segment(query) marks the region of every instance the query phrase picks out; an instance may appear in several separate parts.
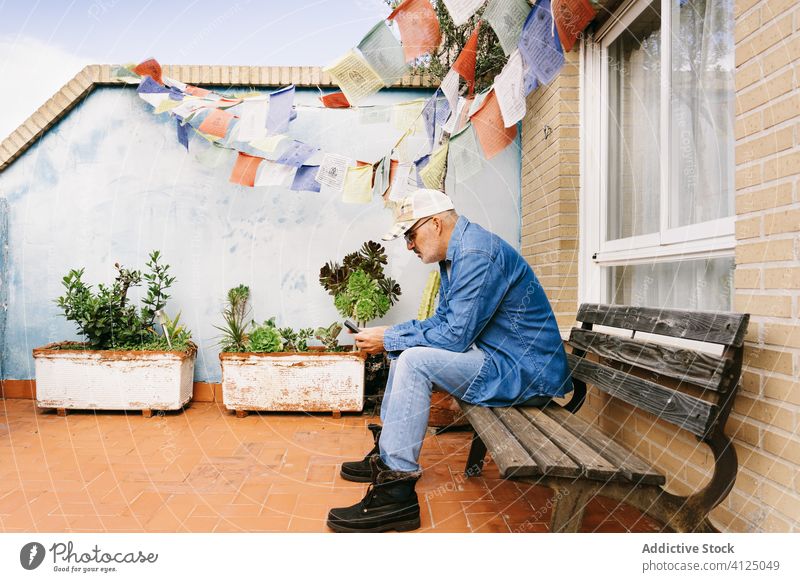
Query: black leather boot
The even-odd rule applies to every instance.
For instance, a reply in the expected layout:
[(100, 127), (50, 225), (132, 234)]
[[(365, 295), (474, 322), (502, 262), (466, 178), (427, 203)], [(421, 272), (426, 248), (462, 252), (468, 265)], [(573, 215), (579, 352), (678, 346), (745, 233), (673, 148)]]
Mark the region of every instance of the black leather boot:
[(331, 509), (328, 515), (327, 526), (335, 532), (368, 532), (375, 533), (393, 530), (400, 531), (408, 531), (420, 528), (420, 509), (415, 488), (422, 471), (408, 472), (390, 470), (381, 460), (377, 454), (370, 457), (372, 476), (372, 483), (365, 496), (359, 503), (349, 507)]
[(379, 454), (379, 439), (382, 429), (382, 425), (373, 424), (369, 424), (368, 429), (372, 432), (374, 440), (374, 446), (361, 461), (352, 461), (342, 463), (340, 474), (343, 479), (355, 482), (370, 482), (372, 477), (369, 458), (375, 454)]

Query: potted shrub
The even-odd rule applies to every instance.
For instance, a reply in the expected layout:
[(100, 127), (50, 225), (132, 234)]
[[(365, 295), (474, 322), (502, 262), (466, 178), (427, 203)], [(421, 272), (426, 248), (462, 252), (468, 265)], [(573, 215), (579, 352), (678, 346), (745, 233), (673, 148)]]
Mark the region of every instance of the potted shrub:
[[(44, 408), (55, 408), (62, 414), (71, 409), (140, 410), (149, 417), (153, 410), (173, 410), (182, 408), (192, 397), (194, 363), (197, 349), (188, 330), (179, 323), (180, 313), (171, 319), (163, 311), (169, 296), (167, 292), (176, 279), (169, 275), (169, 265), (162, 265), (160, 251), (152, 251), (147, 262), (148, 271), (129, 270), (116, 263), (117, 275), (110, 287), (100, 283), (95, 291), (83, 281), (84, 269), (70, 271), (62, 280), (66, 293), (55, 300), (66, 319), (74, 322), (85, 341), (62, 341), (34, 349), (37, 406)], [(139, 309), (128, 298), (129, 291), (144, 281), (148, 287)]]
[[(216, 327), (222, 332), (220, 360), (222, 371), (223, 403), (239, 417), (246, 416), (248, 411), (278, 411), (333, 412), (336, 417), (343, 411), (362, 411), (364, 399), (364, 361), (367, 355), (362, 352), (353, 352), (338, 344), (338, 338), (343, 326), (336, 322), (325, 328), (295, 330), (290, 327), (278, 328), (273, 317), (259, 325), (250, 319), (249, 290), (245, 285), (229, 290), (223, 314), (224, 325)], [(322, 346), (308, 346), (310, 340), (318, 340)]]
[[(394, 280), (384, 274), (384, 266), (389, 262), (384, 247), (377, 242), (367, 241), (362, 246), (360, 250), (346, 255), (341, 265), (337, 262), (329, 262), (320, 269), (319, 282), (328, 293), (334, 297), (334, 305), (341, 315), (352, 320), (362, 328), (371, 320), (385, 316), (401, 295), (401, 288)], [(372, 354), (367, 357), (366, 365), (365, 393), (369, 397), (378, 394), (385, 386), (388, 375), (388, 361), (385, 354)]]

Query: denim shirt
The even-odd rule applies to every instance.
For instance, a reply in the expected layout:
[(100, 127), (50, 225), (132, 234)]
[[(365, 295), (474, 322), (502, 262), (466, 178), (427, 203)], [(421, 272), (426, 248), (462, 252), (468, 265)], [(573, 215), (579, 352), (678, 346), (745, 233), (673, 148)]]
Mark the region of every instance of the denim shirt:
[[(535, 396), (561, 396), (573, 390), (565, 353), (555, 316), (543, 289), (530, 266), (516, 250), (498, 236), (460, 216), (455, 226), (448, 245), (446, 260), (439, 262), (441, 280), (437, 310), (431, 318), (422, 321), (412, 320), (387, 328), (384, 337), (384, 347), (392, 359), (401, 351), (414, 346), (425, 346), (465, 353), (473, 344), (484, 353), (484, 363), (462, 399), (467, 402), (489, 406), (508, 406)], [(451, 268), (449, 278), (447, 271), (448, 260)]]

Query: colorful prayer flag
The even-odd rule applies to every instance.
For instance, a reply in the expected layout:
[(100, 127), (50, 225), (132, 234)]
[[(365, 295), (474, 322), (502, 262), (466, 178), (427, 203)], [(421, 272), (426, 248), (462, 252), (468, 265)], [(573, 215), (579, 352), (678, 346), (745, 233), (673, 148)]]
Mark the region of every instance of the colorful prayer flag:
[(207, 116), (198, 127), (198, 130), (204, 133), (221, 138), (225, 138), (227, 129), (234, 117), (231, 113), (217, 109), (212, 109)]
[(563, 50), (557, 33), (554, 29), (550, 6), (550, 0), (539, 0), (529, 14), (523, 28), (519, 43), (519, 49), (525, 65), (529, 67), (540, 84), (549, 84), (557, 75), (564, 63)]
[(453, 21), (456, 26), (461, 26), (467, 22), (470, 18), (486, 0), (444, 0), (444, 3)]
[(239, 152), (237, 159), (229, 179), (230, 183), (239, 184), (245, 186), (253, 187), (255, 184), (256, 173), (261, 162), (262, 158), (252, 156)]
[(297, 169), (293, 182), (291, 186), (291, 190), (296, 191), (303, 191), (320, 192), (321, 188), (321, 184), (315, 179), (320, 166), (314, 165), (303, 165)]
[(407, 62), (411, 61), (422, 55), (433, 52), (439, 45), (441, 38), (439, 23), (435, 12), (429, 0), (404, 0), (386, 19), (393, 20), (398, 23), (405, 60)]
[(349, 108), (351, 105), (343, 93), (340, 91), (321, 96), (320, 100), (325, 108)]
[(383, 80), (364, 58), (352, 49), (333, 64), (325, 69), (339, 86), (349, 102), (354, 105), (383, 87)]
[(280, 134), (287, 133), (292, 115), (295, 92), (295, 86), (291, 85), (269, 94), (269, 106), (266, 125), (268, 134)]
[(345, 178), (342, 200), (346, 203), (357, 203), (362, 204), (369, 203), (372, 198), (372, 192), (371, 187), (373, 171), (372, 165), (368, 164), (363, 166), (355, 167), (348, 167)]
[(479, 21), (452, 67), (455, 70), (467, 81), (470, 96), (474, 93), (475, 83), (475, 75), (478, 38), (481, 22)]
[(357, 47), (371, 67), (380, 75), (385, 86), (389, 86), (400, 80), (407, 71), (406, 61), (401, 43), (382, 19), (370, 30)]
[(552, 5), (552, 12), (561, 42), (565, 51), (571, 51), (578, 36), (583, 32), (586, 27), (596, 16), (596, 12), (588, 0), (553, 0)]
[(499, 104), (494, 90), (491, 90), (476, 113), (470, 119), (474, 127), (486, 158), (491, 159), (513, 142), (517, 134), (516, 125), (505, 128)]
[(506, 55), (510, 55), (517, 47), (524, 23), (531, 9), (528, 0), (490, 0), (482, 17), (487, 20), (495, 32)]
[(161, 85), (163, 85), (162, 73), (162, 69), (159, 63), (154, 59), (148, 59), (134, 67), (133, 72), (141, 76), (149, 76), (156, 82)]

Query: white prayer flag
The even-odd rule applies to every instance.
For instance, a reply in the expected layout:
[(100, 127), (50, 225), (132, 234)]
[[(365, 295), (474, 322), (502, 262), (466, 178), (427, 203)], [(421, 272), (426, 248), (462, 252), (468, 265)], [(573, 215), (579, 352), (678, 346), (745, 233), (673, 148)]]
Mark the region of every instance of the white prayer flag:
[(486, 0), (444, 0), (444, 3), (456, 26), (460, 26), (466, 23), (473, 14), (484, 4)]
[(526, 108), (524, 88), (524, 65), (520, 54), (518, 50), (512, 53), (502, 71), (495, 79), (494, 87), (505, 127), (512, 127), (525, 116)]

